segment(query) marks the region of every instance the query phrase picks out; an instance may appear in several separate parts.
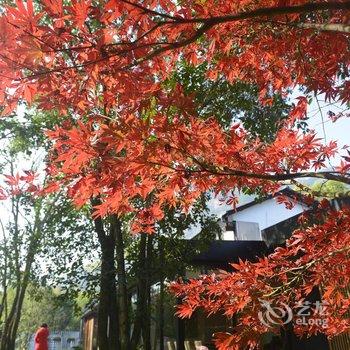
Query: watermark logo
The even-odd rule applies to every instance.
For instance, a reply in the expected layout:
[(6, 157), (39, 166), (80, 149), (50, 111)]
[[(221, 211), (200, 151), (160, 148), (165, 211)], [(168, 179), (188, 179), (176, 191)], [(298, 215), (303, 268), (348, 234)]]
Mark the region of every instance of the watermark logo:
[(306, 301), (300, 302), (292, 307), (282, 302), (277, 305), (273, 305), (268, 301), (259, 299), (262, 309), (258, 314), (259, 319), (262, 324), (270, 328), (279, 325), (287, 324), (293, 321), (296, 325), (303, 326), (319, 326), (323, 328), (327, 328), (327, 311), (328, 303), (321, 301), (317, 301), (313, 303)]
[(270, 302), (263, 300), (259, 300), (263, 309), (263, 310), (259, 312), (258, 316), (261, 323), (268, 327), (271, 327), (275, 325), (288, 324), (293, 318), (293, 312), (291, 308), (286, 304), (282, 302), (277, 306), (273, 306)]

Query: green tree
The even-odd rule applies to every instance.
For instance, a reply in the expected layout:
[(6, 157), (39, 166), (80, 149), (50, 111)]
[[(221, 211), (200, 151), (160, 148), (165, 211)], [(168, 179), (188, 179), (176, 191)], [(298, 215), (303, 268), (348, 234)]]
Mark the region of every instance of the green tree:
[(48, 323), (51, 331), (75, 330), (76, 331), (80, 329), (80, 318), (76, 315), (74, 301), (62, 297), (59, 289), (53, 289), (46, 287), (41, 287), (36, 284), (31, 283), (28, 288), (24, 301), (21, 320), (18, 331), (18, 335), (16, 345), (16, 349), (20, 350), (24, 350), (28, 348), (29, 340), (32, 335), (42, 323)]
[[(214, 226), (205, 223), (204, 216), (214, 224), (214, 219), (209, 217), (203, 202), (194, 210), (195, 214), (184, 216), (176, 211), (168, 211), (166, 220), (160, 223), (155, 236), (148, 236), (143, 234), (130, 240), (128, 234), (128, 218), (111, 217), (91, 219), (90, 208), (86, 207), (80, 213), (73, 210), (64, 195), (54, 201), (52, 217), (44, 235), (40, 230), (40, 241), (34, 255), (40, 258), (39, 263), (31, 262), (31, 269), (35, 266), (36, 276), (31, 276), (35, 280), (48, 285), (59, 285), (73, 298), (82, 290), (99, 304), (99, 313), (98, 342), (103, 349), (129, 349), (129, 342), (136, 347), (141, 341), (149, 348), (149, 317), (144, 317), (150, 314), (149, 295), (154, 274), (160, 276), (163, 284), (165, 277), (174, 276), (182, 271), (189, 253), (182, 245), (181, 239), (189, 226), (196, 223), (212, 230)], [(272, 96), (272, 106), (265, 106), (259, 103), (257, 87), (242, 83), (231, 84), (223, 79), (215, 83), (206, 78), (206, 64), (196, 68), (180, 64), (178, 69), (167, 83), (171, 90), (179, 83), (183, 88), (186, 95), (193, 99), (196, 112), (199, 118), (206, 118), (217, 115), (225, 127), (239, 120), (255, 134), (267, 141), (272, 140), (280, 121), (284, 119), (289, 109), (288, 103), (280, 96)], [(38, 114), (28, 110), (29, 115), (19, 120), (6, 119), (1, 133), (4, 143), (10, 141), (10, 147), (6, 150), (19, 159), (24, 156), (30, 159), (36, 151), (42, 150), (43, 156), (38, 158), (37, 163), (42, 166), (45, 162), (47, 142), (41, 130), (55, 127), (58, 117), (58, 113)], [(130, 304), (128, 298), (130, 286), (137, 286), (137, 306), (135, 314), (130, 314)], [(98, 268), (91, 272), (84, 265), (84, 257), (90, 252), (98, 252), (90, 256), (99, 260)], [(112, 339), (106, 335), (109, 322), (116, 332), (109, 332)], [(45, 269), (41, 269), (41, 261), (45, 261)], [(133, 322), (133, 334), (129, 333)], [(176, 251), (175, 255), (168, 251)], [(68, 288), (74, 284), (76, 288)], [(31, 210), (30, 204), (26, 210)], [(95, 200), (92, 204), (98, 204)]]
[[(38, 266), (42, 264), (38, 259), (40, 254), (48, 243), (47, 238), (55, 234), (56, 238), (62, 230), (72, 233), (80, 228), (86, 230), (86, 225), (77, 225), (77, 220), (69, 221), (72, 209), (62, 192), (41, 196), (33, 195), (29, 192), (20, 190), (10, 192), (8, 198), (2, 204), (1, 226), (2, 230), (1, 245), (2, 253), (0, 259), (2, 293), (0, 318), (1, 332), (0, 350), (14, 350), (20, 323), (23, 305), (29, 284), (39, 276)], [(10, 175), (14, 179), (26, 169), (41, 174), (44, 167), (47, 154), (46, 150), (48, 145), (44, 136), (40, 131), (55, 124), (56, 114), (37, 114), (33, 111), (29, 111), (31, 118), (23, 118), (23, 115), (16, 116), (0, 125), (0, 131), (2, 147), (0, 158), (2, 174)], [(39, 176), (36, 183), (43, 188), (50, 178), (45, 174)], [(11, 298), (7, 293), (11, 290), (13, 294)]]
[[(183, 275), (184, 271), (190, 267), (191, 260), (195, 254), (205, 247), (221, 233), (216, 216), (211, 215), (207, 205), (209, 196), (202, 196), (186, 215), (176, 208), (168, 208), (164, 219), (157, 223), (156, 232), (152, 235), (142, 234), (136, 237), (127, 236), (128, 242), (125, 253), (127, 265), (128, 289), (134, 292), (135, 309), (131, 314), (131, 319), (133, 326), (133, 331), (131, 335), (130, 349), (137, 349), (140, 345), (146, 350), (154, 349), (151, 340), (151, 322), (155, 327), (160, 344), (162, 344), (164, 324), (165, 285), (166, 281)], [(200, 226), (200, 240), (198, 245), (191, 246), (186, 239), (186, 232), (193, 226)], [(152, 302), (152, 291), (156, 283), (159, 290), (158, 301), (155, 306)], [(153, 310), (156, 306), (157, 312)]]
[(330, 198), (341, 197), (347, 195), (349, 192), (349, 186), (347, 186), (343, 183), (337, 181), (331, 180), (327, 180), (329, 181), (319, 181), (315, 183), (311, 186), (311, 190), (315, 193), (316, 193), (318, 197), (323, 197)]
[[(167, 82), (169, 88), (174, 88), (175, 84), (180, 84), (184, 91), (185, 95), (190, 96), (192, 100), (196, 114), (201, 118), (205, 118), (215, 117), (224, 127), (228, 127), (234, 122), (240, 121), (249, 132), (254, 136), (258, 136), (264, 140), (268, 141), (272, 141), (281, 123), (288, 115), (291, 106), (288, 102), (288, 99), (284, 98), (278, 93), (274, 93), (270, 96), (271, 100), (271, 104), (264, 104), (259, 101), (259, 90), (257, 86), (243, 82), (244, 81), (231, 83), (222, 77), (214, 81), (210, 79), (206, 76), (209, 68), (207, 63), (194, 67), (184, 62), (179, 64), (177, 69), (172, 76)], [(299, 127), (306, 128), (308, 124), (304, 121), (299, 124)]]

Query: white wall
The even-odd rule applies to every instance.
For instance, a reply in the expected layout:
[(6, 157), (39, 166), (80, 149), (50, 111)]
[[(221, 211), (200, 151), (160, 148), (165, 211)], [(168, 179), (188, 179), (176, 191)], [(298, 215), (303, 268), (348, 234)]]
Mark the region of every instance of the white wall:
[[(254, 222), (258, 223), (260, 231), (265, 229), (289, 218), (299, 214), (306, 210), (307, 207), (298, 203), (290, 210), (286, 208), (284, 204), (278, 204), (274, 198), (265, 201), (261, 203), (255, 204), (241, 211), (229, 215), (228, 220), (229, 222), (236, 221)], [(227, 236), (231, 235), (228, 232)]]
[(234, 231), (224, 231), (222, 234), (222, 240), (229, 241), (231, 241), (235, 240)]

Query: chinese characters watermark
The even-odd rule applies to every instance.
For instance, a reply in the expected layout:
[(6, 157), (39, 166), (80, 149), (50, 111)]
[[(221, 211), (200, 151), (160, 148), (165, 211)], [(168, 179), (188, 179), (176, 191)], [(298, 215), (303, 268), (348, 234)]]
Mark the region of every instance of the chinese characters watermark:
[(257, 314), (261, 323), (268, 327), (272, 327), (276, 325), (289, 324), (292, 320), (296, 325), (303, 326), (319, 326), (326, 329), (328, 325), (327, 314), (327, 308), (329, 304), (324, 301), (317, 301), (315, 302), (305, 301), (297, 303), (293, 308), (282, 302), (277, 305), (273, 305), (268, 301), (264, 300), (260, 300), (262, 310)]

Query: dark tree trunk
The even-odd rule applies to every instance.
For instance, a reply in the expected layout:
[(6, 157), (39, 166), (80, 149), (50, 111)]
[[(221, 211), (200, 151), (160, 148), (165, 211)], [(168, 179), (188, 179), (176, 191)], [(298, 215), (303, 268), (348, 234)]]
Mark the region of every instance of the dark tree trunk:
[(99, 300), (98, 317), (97, 340), (98, 346), (100, 350), (120, 350), (119, 337), (119, 324), (117, 298), (116, 278), (115, 257), (115, 251), (116, 243), (115, 230), (112, 229), (112, 224), (108, 234), (106, 234), (101, 217), (94, 220), (95, 227), (101, 248), (101, 265), (100, 288)]
[(164, 258), (164, 249), (162, 237), (160, 237), (159, 242), (159, 260), (160, 282), (159, 303), (159, 321), (158, 325), (159, 329), (159, 350), (164, 350), (164, 276), (162, 266), (163, 266)]
[(142, 319), (145, 312), (147, 297), (147, 289), (145, 276), (144, 272), (144, 268), (146, 259), (146, 249), (147, 237), (144, 233), (140, 237), (138, 259), (137, 294), (137, 298), (135, 315), (133, 327), (133, 331), (131, 341), (131, 349), (136, 350), (140, 341), (143, 321)]
[(125, 267), (124, 244), (123, 234), (120, 220), (115, 216), (113, 216), (112, 221), (112, 225), (115, 232), (116, 240), (117, 271), (118, 281), (118, 289), (119, 311), (120, 335), (121, 350), (130, 350), (130, 331), (129, 310), (129, 306), (127, 288), (127, 283)]
[(151, 284), (151, 275), (152, 277), (151, 271), (152, 267), (153, 247), (153, 236), (148, 236), (147, 238), (146, 257), (144, 278), (145, 276), (145, 297), (146, 299), (144, 304), (145, 306), (143, 313), (142, 331), (143, 345), (144, 350), (152, 350), (151, 343)]

